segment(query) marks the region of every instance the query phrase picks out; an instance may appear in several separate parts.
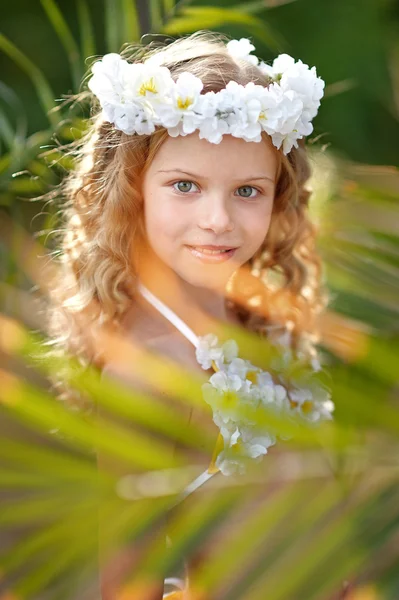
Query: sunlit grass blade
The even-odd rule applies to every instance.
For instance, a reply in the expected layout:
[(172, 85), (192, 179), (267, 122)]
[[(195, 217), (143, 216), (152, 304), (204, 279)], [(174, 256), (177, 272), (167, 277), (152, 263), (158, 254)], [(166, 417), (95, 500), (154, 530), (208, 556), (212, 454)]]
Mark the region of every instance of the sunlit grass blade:
[(46, 13), (48, 18), (60, 40), (67, 54), (71, 70), (74, 88), (77, 92), (82, 76), (82, 64), (78, 46), (66, 21), (55, 0), (41, 0), (41, 3)]
[(176, 5), (176, 0), (160, 0), (162, 3), (163, 14), (165, 15), (166, 20), (167, 20), (173, 15)]
[[(23, 566), (25, 573), (14, 586), (15, 591), (25, 597), (32, 597), (32, 593), (37, 593), (43, 590), (48, 582), (63, 569), (69, 567), (70, 563), (78, 559), (86, 561), (95, 560), (97, 544), (96, 528), (97, 524), (95, 511), (86, 509), (81, 512), (74, 510), (73, 505), (69, 514), (43, 531), (37, 531), (27, 536), (12, 548), (12, 552), (2, 558), (0, 564), (7, 575), (12, 575)], [(78, 521), (80, 528), (75, 528)], [(33, 556), (35, 560), (28, 560)]]
[[(386, 541), (397, 536), (398, 527), (398, 519), (395, 513), (398, 503), (397, 482), (392, 483), (388, 481), (380, 481), (380, 494), (374, 498), (373, 494), (359, 505), (356, 514), (351, 520), (351, 530), (347, 540), (333, 544), (330, 553), (328, 549), (330, 538), (322, 546), (322, 556), (324, 552), (324, 545), (328, 546), (324, 560), (313, 570), (312, 575), (300, 586), (304, 594), (312, 600), (316, 600), (321, 595), (327, 595), (335, 589), (346, 579), (353, 578), (360, 569), (367, 572), (369, 563), (374, 564), (373, 557), (379, 556)], [(335, 529), (331, 537), (338, 537), (339, 533)], [(334, 564), (334, 571), (329, 567)], [(342, 525), (338, 523), (338, 531)]]
[[(68, 543), (64, 545), (58, 544), (55, 549), (50, 548), (38, 566), (17, 583), (14, 589), (26, 599), (36, 596), (45, 590), (51, 598), (60, 598), (59, 591), (60, 583), (64, 583), (65, 590), (62, 599), (76, 593), (76, 598), (80, 597), (79, 582), (87, 584), (98, 578), (98, 572), (95, 542), (90, 545), (86, 544), (82, 545), (75, 545)], [(82, 537), (89, 538), (89, 534), (93, 534), (92, 528), (88, 527), (89, 520), (82, 519), (79, 528)]]
[(397, 566), (399, 561), (399, 557), (388, 552), (384, 554), (386, 558), (384, 571), (376, 577), (378, 589), (380, 592), (383, 599), (395, 600), (396, 593), (399, 588), (399, 571)]
[(0, 468), (0, 485), (3, 490), (16, 490), (29, 488), (29, 490), (43, 490), (46, 486), (53, 487), (53, 482), (49, 479), (48, 475), (34, 473), (23, 471), (8, 470)]
[(330, 254), (329, 259), (341, 264), (341, 269), (346, 269), (351, 277), (356, 277), (360, 289), (359, 291), (365, 290), (368, 295), (373, 296), (372, 292), (377, 281), (379, 286), (377, 298), (381, 297), (383, 301), (385, 300), (393, 302), (394, 298), (398, 296), (398, 285), (396, 281), (398, 278), (398, 269), (391, 265), (378, 260), (378, 255), (370, 261), (370, 257), (364, 257), (358, 252), (352, 250), (348, 254), (349, 248), (342, 247), (337, 246)]
[(139, 41), (140, 37), (140, 27), (138, 15), (138, 9), (137, 5), (136, 0), (120, 0), (121, 4), (121, 11), (123, 15), (123, 42), (135, 42)]
[[(4, 330), (9, 332), (8, 342), (1, 344), (6, 351), (6, 344), (10, 350), (13, 345), (12, 339), (15, 333), (19, 339), (12, 350), (25, 358), (32, 366), (36, 366), (50, 376), (54, 376), (63, 371), (65, 380), (74, 388), (90, 396), (97, 406), (107, 410), (111, 417), (123, 417), (129, 423), (142, 426), (180, 442), (187, 446), (211, 452), (216, 438), (216, 430), (208, 427), (200, 431), (188, 423), (186, 418), (165, 402), (149, 394), (144, 394), (104, 376), (94, 368), (88, 367), (84, 371), (76, 365), (74, 359), (50, 356), (39, 340), (34, 340), (29, 332), (19, 327), (18, 333), (14, 332), (6, 325), (7, 321), (0, 318)], [(146, 369), (154, 374), (154, 370), (161, 379), (163, 391), (174, 390), (174, 382), (177, 377), (182, 380), (186, 379), (186, 394), (181, 395), (182, 402), (189, 403), (204, 411), (200, 394), (200, 388), (197, 381), (177, 368), (168, 367), (158, 360), (149, 357), (150, 361)], [(139, 355), (133, 354), (131, 364), (136, 364)], [(141, 359), (145, 361), (145, 354)]]
[(15, 117), (15, 126), (11, 125), (10, 121), (2, 110), (0, 114), (2, 121), (0, 129), (0, 133), (13, 155), (17, 155), (24, 143), (27, 137), (28, 128), (27, 117), (23, 104), (15, 92), (9, 87), (0, 81), (0, 98), (14, 111)]
[[(392, 323), (399, 321), (399, 306), (391, 305), (386, 302), (382, 302), (381, 297), (370, 297), (366, 295), (358, 294), (358, 290), (353, 291), (348, 288), (344, 287), (339, 288), (334, 285), (330, 285), (330, 291), (334, 298), (334, 305), (337, 311), (351, 318), (355, 318), (361, 322), (365, 322), (383, 334), (384, 332), (392, 330)], [(336, 280), (335, 276), (333, 275), (334, 280)]]
[[(389, 569), (391, 563), (399, 564), (399, 551), (396, 546), (398, 531), (398, 519), (395, 513), (397, 505), (397, 497), (394, 504), (382, 506), (380, 502), (376, 502), (374, 511), (370, 506), (359, 536), (354, 535), (348, 542), (338, 546), (326, 559), (321, 567), (315, 570), (310, 579), (311, 585), (306, 584), (301, 587), (309, 600), (318, 600), (322, 595), (327, 596), (331, 591), (339, 588), (339, 584), (350, 578), (354, 578), (359, 571), (368, 572), (374, 568), (374, 576), (371, 578), (375, 581)], [(381, 512), (381, 527), (370, 526), (370, 521)], [(331, 565), (334, 565), (334, 570), (330, 569)], [(363, 512), (361, 507), (359, 513)]]
[[(289, 600), (293, 594), (308, 582), (312, 582), (312, 577), (322, 566), (331, 554), (350, 543), (355, 555), (354, 535), (356, 530), (356, 523), (362, 519), (362, 513), (367, 512), (368, 508), (380, 494), (380, 488), (376, 484), (372, 489), (366, 488), (354, 492), (345, 503), (341, 503), (340, 510), (337, 506), (336, 514), (321, 527), (316, 529), (292, 542), (289, 548), (265, 573), (259, 569), (256, 578), (258, 582), (253, 593), (248, 594), (248, 600), (261, 600), (261, 592), (265, 589), (273, 589), (273, 600)], [(360, 566), (363, 559), (361, 546), (357, 555), (357, 566)], [(354, 564), (347, 563), (345, 577), (352, 572)], [(288, 568), (291, 577), (283, 577)], [(318, 581), (314, 578), (314, 586), (318, 588)], [(341, 572), (337, 571), (337, 577), (341, 577)], [(340, 583), (335, 580), (334, 584)], [(231, 600), (236, 597), (232, 596)]]
[(36, 389), (31, 385), (19, 381), (16, 377), (0, 370), (0, 379), (2, 386), (0, 393), (0, 402), (4, 402), (13, 415), (40, 432), (45, 433), (55, 428), (59, 428), (60, 432), (68, 438), (71, 444), (89, 451), (96, 448), (132, 467), (148, 469), (167, 468), (182, 463), (176, 452), (172, 460), (169, 446), (164, 442), (151, 438), (143, 433), (129, 431), (124, 427), (118, 426), (94, 417), (83, 419), (80, 414), (73, 413), (59, 403), (55, 403), (53, 398), (44, 392)]
[(381, 431), (391, 435), (397, 440), (399, 433), (399, 416), (394, 407), (387, 402), (391, 389), (382, 385), (371, 377), (367, 378), (365, 373), (354, 369), (348, 370), (343, 367), (335, 367), (332, 384), (332, 396), (335, 400), (337, 412), (339, 411), (339, 419), (346, 423), (355, 423), (359, 426)]
[[(385, 204), (388, 206), (392, 206), (396, 208), (399, 198), (399, 193), (394, 191), (390, 191), (387, 189), (381, 189), (381, 187), (375, 187), (372, 185), (368, 185), (357, 182), (351, 182), (349, 189), (354, 198), (360, 197), (365, 199), (379, 208)], [(392, 166), (390, 174), (398, 176), (397, 170), (396, 172)], [(369, 166), (371, 172), (373, 170), (373, 166)]]
[[(25, 536), (13, 545), (12, 549), (2, 556), (0, 562), (6, 574), (11, 575), (22, 566), (26, 564), (27, 557), (31, 554), (35, 556), (35, 560), (30, 562), (28, 570), (15, 588), (20, 592), (29, 595), (42, 589), (55, 577), (68, 577), (71, 582), (77, 579), (83, 565), (97, 553), (98, 509), (101, 505), (103, 519), (101, 523), (103, 550), (111, 553), (113, 547), (118, 547), (126, 543), (135, 544), (136, 538), (149, 528), (162, 516), (171, 503), (171, 499), (157, 500), (147, 499), (143, 502), (127, 502), (116, 495), (115, 483), (98, 496), (96, 487), (81, 495), (79, 482), (75, 482), (75, 486), (69, 492), (63, 493), (60, 487), (58, 498), (47, 494), (41, 499), (26, 497), (26, 514), (30, 519), (24, 516), (23, 504), (17, 504), (14, 516), (10, 507), (13, 522), (19, 516), (23, 517), (20, 523), (35, 527), (34, 532)], [(53, 499), (54, 505), (50, 506)]]
[(205, 542), (209, 537), (214, 535), (216, 530), (221, 527), (235, 506), (248, 494), (248, 490), (238, 488), (226, 490), (223, 494), (215, 492), (205, 495), (201, 494), (189, 497), (181, 506), (177, 506), (175, 510), (168, 519), (168, 531), (173, 543), (166, 554), (163, 539), (157, 539), (149, 549), (147, 555), (142, 558), (141, 562), (134, 575), (139, 579), (147, 573), (156, 574), (163, 576), (174, 569), (184, 558), (188, 558), (192, 552)]
[(97, 508), (97, 500), (93, 489), (91, 498), (81, 484), (73, 490), (70, 483), (69, 488), (65, 485), (63, 488), (57, 489), (51, 493), (46, 489), (44, 495), (36, 491), (34, 495), (26, 494), (26, 496), (20, 499), (13, 498), (8, 502), (3, 501), (1, 505), (0, 524), (3, 528), (8, 528), (14, 525), (32, 525), (36, 523), (40, 523), (47, 519), (54, 520), (68, 516), (75, 502), (80, 510), (87, 509), (92, 510)]
[[(61, 439), (53, 439), (51, 444), (43, 447), (38, 444), (29, 444), (22, 439), (14, 440), (3, 435), (0, 446), (0, 458), (16, 477), (16, 481), (22, 483), (25, 476), (35, 478), (42, 484), (53, 484), (81, 480), (94, 485), (98, 482), (98, 473), (92, 456), (84, 454), (77, 454), (75, 448), (70, 449)], [(41, 440), (44, 442), (49, 444), (49, 440)], [(3, 470), (5, 477), (8, 475)]]
[(8, 119), (3, 111), (0, 111), (0, 135), (3, 140), (7, 148), (13, 147), (14, 139), (15, 137), (14, 130), (9, 119)]
[[(69, 513), (64, 515), (51, 510), (41, 519), (46, 524), (13, 545), (12, 552), (2, 556), (0, 562), (5, 573), (10, 576), (22, 566), (27, 565), (28, 569), (17, 583), (15, 589), (28, 597), (44, 589), (56, 577), (68, 577), (71, 583), (77, 579), (83, 565), (88, 566), (88, 561), (95, 561), (98, 554), (98, 504), (95, 497), (85, 502), (66, 497), (64, 502), (69, 504)], [(143, 503), (126, 503), (117, 498), (102, 496), (102, 502), (106, 501), (107, 514), (102, 507), (101, 536), (103, 556), (110, 555), (117, 549), (127, 544), (140, 546), (139, 537), (165, 514), (165, 510), (170, 506), (170, 500), (157, 501), (147, 500)], [(35, 556), (35, 560), (27, 563), (27, 556)]]
[[(31, 165), (38, 165), (36, 158), (42, 144), (48, 142), (51, 136), (51, 131), (43, 131), (24, 139), (20, 138), (20, 143), (14, 143), (11, 153), (3, 155), (0, 159), (0, 185), (7, 190), (11, 197), (15, 198), (16, 194), (29, 197), (40, 194), (42, 192), (47, 191), (49, 182), (54, 182), (54, 174), (50, 174), (49, 169), (43, 166), (42, 169), (45, 170), (45, 180), (40, 177), (34, 179), (28, 170)], [(4, 214), (1, 220), (3, 224), (8, 217)]]
[[(187, 424), (187, 420), (172, 407), (154, 397), (147, 398), (144, 394), (134, 393), (102, 377), (101, 387), (97, 386), (97, 391), (92, 395), (99, 398), (101, 405), (108, 408), (113, 414), (118, 413), (133, 422), (139, 423), (155, 431), (170, 436), (174, 439), (191, 447), (198, 448), (205, 446), (209, 449), (215, 441), (216, 433), (205, 430), (199, 431)], [(90, 386), (92, 393), (94, 387)]]
[[(257, 578), (264, 576), (278, 560), (284, 561), (292, 544), (306, 536), (311, 529), (318, 526), (334, 508), (342, 497), (342, 492), (337, 485), (330, 481), (326, 481), (320, 489), (320, 494), (315, 493), (317, 488), (315, 482), (307, 482), (301, 479), (295, 487), (289, 486), (281, 490), (282, 500), (282, 507), (274, 503), (271, 497), (270, 512), (269, 516), (269, 501), (265, 499), (265, 507), (259, 509), (259, 520), (264, 519), (268, 527), (256, 531), (256, 517), (252, 518), (251, 526), (255, 539), (255, 549), (244, 542), (244, 548), (247, 548), (247, 555), (243, 552), (238, 555), (242, 559), (239, 564), (231, 562), (232, 573), (237, 575), (232, 577), (224, 598), (231, 600), (236, 600), (249, 597), (251, 589), (255, 586)], [(241, 532), (233, 543), (238, 546), (240, 539), (244, 537), (246, 529), (244, 521)], [(272, 591), (270, 597), (274, 599)]]
[(83, 59), (94, 56), (96, 52), (96, 42), (95, 40), (93, 22), (90, 13), (89, 7), (86, 0), (77, 0), (77, 11), (80, 33), (80, 42), (81, 52)]
[[(270, 493), (264, 500), (263, 505), (257, 506), (255, 511), (250, 509), (250, 502), (244, 503), (238, 512), (238, 518), (239, 526), (234, 529), (223, 542), (215, 547), (207, 562), (196, 571), (192, 583), (193, 589), (201, 593), (207, 594), (215, 593), (218, 585), (232, 579), (231, 574), (236, 573), (238, 569), (245, 569), (245, 563), (251, 559), (251, 555), (257, 552), (259, 547), (270, 534), (273, 529), (284, 519), (288, 518), (292, 509), (300, 503), (306, 487), (296, 483), (292, 486), (287, 486)], [(226, 548), (230, 549), (227, 553)]]
[(25, 71), (32, 81), (34, 85), (43, 108), (51, 124), (54, 128), (60, 120), (61, 116), (52, 110), (55, 105), (54, 100), (55, 96), (49, 84), (40, 69), (27, 57), (9, 40), (2, 34), (0, 32), (0, 49), (8, 55), (21, 69)]
[(111, 0), (104, 0), (104, 7), (105, 36), (107, 52), (119, 52), (121, 46), (126, 40), (123, 39), (124, 31), (123, 32), (122, 16), (119, 7), (119, 1)]
[(388, 338), (375, 336), (371, 337), (367, 356), (359, 359), (359, 368), (363, 368), (365, 372), (367, 372), (377, 379), (381, 384), (396, 386), (398, 381), (398, 374), (395, 368), (399, 354), (399, 342), (398, 338), (393, 336)]
[(149, 0), (150, 19), (151, 25), (151, 31), (157, 32), (161, 29), (162, 25), (162, 8), (161, 4), (162, 0)]

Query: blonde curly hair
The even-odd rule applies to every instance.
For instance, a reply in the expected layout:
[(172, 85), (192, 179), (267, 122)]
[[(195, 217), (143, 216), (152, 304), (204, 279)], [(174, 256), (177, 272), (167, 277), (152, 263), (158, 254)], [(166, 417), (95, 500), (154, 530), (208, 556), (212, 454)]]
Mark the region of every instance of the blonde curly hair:
[[(143, 230), (141, 184), (144, 173), (168, 134), (163, 128), (150, 135), (128, 136), (103, 120), (95, 104), (90, 128), (78, 146), (76, 167), (61, 183), (63, 223), (59, 236), (59, 278), (52, 289), (53, 307), (49, 321), (50, 334), (55, 345), (73, 352), (88, 362), (102, 363), (87, 332), (92, 328), (107, 323), (117, 327), (134, 299), (135, 279), (129, 252)], [(321, 264), (315, 248), (316, 231), (307, 214), (310, 193), (305, 185), (311, 174), (309, 161), (302, 139), (299, 146), (285, 155), (271, 144), (277, 157), (278, 166), (273, 211), (269, 230), (262, 246), (256, 254), (233, 278), (226, 292), (226, 301), (248, 330), (265, 333), (278, 324), (291, 330), (293, 340), (306, 333), (316, 341), (315, 317), (326, 304), (326, 295), (321, 288)], [(164, 66), (168, 67), (174, 80), (185, 70), (202, 79), (204, 92), (222, 90), (230, 79), (245, 86), (249, 81), (267, 87), (271, 81), (255, 66), (231, 57), (226, 49), (227, 37), (220, 34), (201, 31), (164, 45), (152, 42), (149, 46), (127, 46), (121, 54), (129, 61), (140, 61), (162, 50)]]

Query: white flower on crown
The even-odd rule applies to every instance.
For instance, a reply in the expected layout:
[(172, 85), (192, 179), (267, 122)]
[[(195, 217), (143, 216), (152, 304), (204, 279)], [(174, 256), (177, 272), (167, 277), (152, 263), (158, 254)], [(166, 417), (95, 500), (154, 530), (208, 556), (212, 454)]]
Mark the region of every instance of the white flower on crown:
[(259, 59), (255, 56), (249, 54), (255, 50), (255, 45), (251, 44), (249, 40), (245, 38), (241, 38), (240, 40), (233, 40), (229, 41), (226, 45), (229, 54), (235, 58), (239, 59), (244, 60), (254, 65), (258, 65)]
[(272, 136), (274, 144), (278, 147), (283, 143), (283, 150), (286, 154), (293, 146), (297, 146), (297, 140), (312, 133), (313, 129), (311, 121), (316, 115), (319, 107), (321, 98), (323, 97), (325, 84), (323, 80), (317, 76), (315, 67), (310, 68), (300, 60), (296, 62), (292, 57), (287, 54), (282, 54), (274, 60), (272, 67), (262, 62), (259, 65), (260, 70), (274, 80), (282, 92), (288, 92), (291, 96), (291, 100), (300, 100), (302, 104), (297, 115), (295, 122), (285, 125), (286, 132), (281, 128), (276, 129)]
[(118, 54), (112, 53), (105, 56), (92, 67), (93, 75), (88, 84), (90, 89), (99, 99), (104, 112), (105, 120), (114, 123), (117, 128), (130, 135), (135, 132), (150, 134), (155, 130), (155, 125), (160, 124), (154, 109), (157, 105), (161, 105), (167, 98), (174, 83), (169, 71), (164, 67), (145, 65), (141, 63), (130, 64), (125, 61)]
[[(103, 111), (104, 120), (111, 122), (119, 129), (127, 133), (137, 131), (145, 116), (141, 105), (134, 100), (126, 105), (126, 84), (129, 80), (130, 66), (127, 62), (122, 60), (118, 54), (112, 53), (106, 55), (92, 66), (93, 75), (88, 84), (89, 89), (98, 97)], [(154, 126), (150, 125), (148, 129), (150, 133)]]
[(306, 118), (311, 119), (315, 116), (324, 92), (324, 81), (317, 76), (315, 67), (310, 68), (299, 59), (296, 63), (293, 58), (286, 54), (282, 54), (273, 61), (273, 70), (275, 75), (281, 75), (279, 84), (283, 90), (292, 90), (298, 94), (303, 102), (305, 111), (307, 111)]
[[(261, 126), (258, 121), (261, 107), (259, 101), (251, 96), (251, 91), (254, 84), (250, 83), (245, 87), (234, 81), (230, 81), (223, 90), (219, 92), (218, 112), (221, 119), (225, 120), (229, 129), (229, 133), (235, 137), (240, 137), (248, 141), (260, 141)], [(264, 91), (265, 90), (259, 86)]]
[(220, 95), (221, 94), (210, 91), (200, 97), (200, 111), (201, 117), (198, 122), (199, 138), (208, 140), (209, 142), (217, 144), (221, 142), (223, 135), (229, 133), (229, 126), (226, 120), (220, 117), (219, 105), (221, 100)]
[(168, 129), (168, 133), (173, 137), (190, 134), (196, 129), (198, 122), (196, 111), (198, 107), (203, 87), (202, 81), (190, 73), (184, 72), (179, 77), (174, 85), (170, 88), (171, 96), (171, 103), (160, 108), (158, 112), (162, 125)]
[(88, 84), (89, 88), (100, 100), (101, 105), (107, 104), (111, 106), (120, 103), (124, 102), (124, 75), (129, 69), (129, 64), (121, 59), (120, 55), (115, 53), (111, 53), (106, 55), (100, 60), (93, 64), (92, 69), (93, 75)]

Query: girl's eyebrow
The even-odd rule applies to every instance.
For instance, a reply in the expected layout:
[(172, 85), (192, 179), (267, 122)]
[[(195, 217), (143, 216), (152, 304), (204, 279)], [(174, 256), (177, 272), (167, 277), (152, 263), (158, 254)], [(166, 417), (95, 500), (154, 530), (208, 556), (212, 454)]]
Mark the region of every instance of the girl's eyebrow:
[[(205, 178), (200, 176), (177, 168), (176, 169), (160, 170), (156, 172), (159, 173), (165, 173), (178, 172), (188, 176), (191, 177), (198, 179), (207, 179)], [(275, 181), (271, 178), (267, 176), (263, 175), (264, 176), (258, 176), (254, 176), (242, 177), (234, 179), (232, 180), (234, 181), (251, 180), (267, 180), (273, 183), (275, 183)]]

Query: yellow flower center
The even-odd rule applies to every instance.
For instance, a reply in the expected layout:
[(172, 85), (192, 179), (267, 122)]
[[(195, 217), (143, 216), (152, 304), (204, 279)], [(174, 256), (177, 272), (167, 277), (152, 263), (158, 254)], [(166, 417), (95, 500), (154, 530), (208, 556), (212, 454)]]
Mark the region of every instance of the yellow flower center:
[(311, 401), (305, 401), (302, 406), (302, 409), (303, 413), (307, 414), (311, 412), (313, 407), (313, 405)]
[(256, 371), (248, 371), (246, 375), (246, 379), (255, 384), (257, 383), (258, 375)]
[(240, 454), (242, 451), (242, 444), (243, 446), (241, 439), (238, 439), (236, 443), (231, 446), (231, 449), (234, 454)]
[(265, 111), (261, 111), (259, 115), (259, 118), (260, 120), (267, 119), (267, 117)]
[(189, 97), (186, 97), (184, 101), (181, 97), (178, 97), (177, 101), (177, 105), (179, 109), (183, 110), (188, 109), (191, 104), (193, 104), (193, 99)]
[[(301, 407), (302, 411), (304, 414), (308, 414), (312, 411), (313, 407), (313, 403), (310, 401), (305, 401), (302, 405)], [(290, 399), (289, 401), (292, 408), (296, 408), (298, 406), (298, 402), (294, 401)]]
[(139, 89), (139, 93), (140, 95), (145, 96), (147, 92), (157, 93), (158, 90), (157, 90), (154, 79), (152, 76), (148, 81), (144, 82)]
[(237, 401), (237, 396), (235, 392), (230, 390), (229, 390), (225, 392), (224, 391), (223, 398), (225, 406), (229, 406), (230, 407), (235, 405)]

